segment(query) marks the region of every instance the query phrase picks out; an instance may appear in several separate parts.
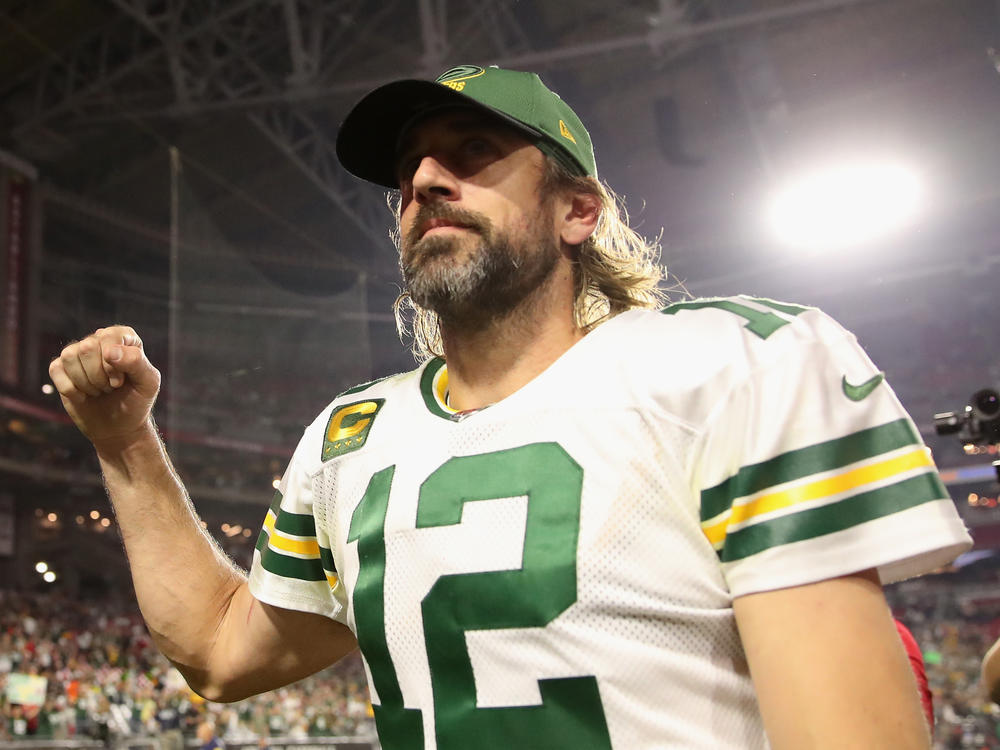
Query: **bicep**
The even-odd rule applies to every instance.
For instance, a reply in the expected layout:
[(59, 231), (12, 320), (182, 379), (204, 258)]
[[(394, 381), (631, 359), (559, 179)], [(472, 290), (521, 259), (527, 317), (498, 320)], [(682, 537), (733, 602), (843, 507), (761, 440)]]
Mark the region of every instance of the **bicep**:
[(238, 588), (229, 602), (213, 650), (213, 675), (206, 676), (203, 695), (212, 700), (229, 702), (271, 690), (294, 682), (331, 665), (358, 646), (354, 634), (347, 626), (326, 616), (276, 607), (257, 600), (245, 583)]
[(916, 684), (887, 606), (875, 571), (869, 571), (801, 586), (745, 595), (734, 600), (733, 608), (768, 735), (774, 748), (872, 747), (927, 748), (930, 741), (921, 711)]

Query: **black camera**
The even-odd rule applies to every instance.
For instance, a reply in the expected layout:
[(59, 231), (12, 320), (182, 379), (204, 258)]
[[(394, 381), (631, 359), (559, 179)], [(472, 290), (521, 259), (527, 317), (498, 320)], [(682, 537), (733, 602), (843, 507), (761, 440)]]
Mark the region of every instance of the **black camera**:
[[(969, 403), (962, 412), (945, 412), (934, 415), (935, 430), (938, 435), (954, 435), (966, 445), (983, 446), (995, 445), (1000, 447), (1000, 393), (993, 389), (982, 389), (973, 394)], [(1000, 482), (1000, 460), (992, 462), (998, 482)]]
[(993, 389), (982, 389), (973, 394), (968, 404), (962, 412), (945, 412), (934, 415), (935, 431), (940, 435), (956, 435), (962, 442), (983, 445), (1000, 443), (1000, 393)]

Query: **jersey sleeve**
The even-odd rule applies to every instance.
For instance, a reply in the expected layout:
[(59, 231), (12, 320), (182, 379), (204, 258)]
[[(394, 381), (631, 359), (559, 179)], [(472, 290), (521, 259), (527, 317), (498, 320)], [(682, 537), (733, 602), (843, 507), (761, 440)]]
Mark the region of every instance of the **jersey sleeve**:
[(250, 591), (260, 601), (283, 608), (321, 614), (346, 623), (346, 602), (333, 559), (330, 541), (316, 523), (313, 513), (313, 490), (308, 457), (320, 453), (313, 435), (314, 425), (302, 438), (281, 480), (265, 519), (255, 548), (249, 580)]
[(850, 334), (822, 312), (810, 309), (767, 339), (747, 342), (742, 374), (731, 379), (707, 421), (694, 477), (702, 531), (716, 552), (732, 596), (820, 581), (876, 567), (883, 583), (921, 574), (948, 562), (972, 544), (917, 429), (876, 367)]

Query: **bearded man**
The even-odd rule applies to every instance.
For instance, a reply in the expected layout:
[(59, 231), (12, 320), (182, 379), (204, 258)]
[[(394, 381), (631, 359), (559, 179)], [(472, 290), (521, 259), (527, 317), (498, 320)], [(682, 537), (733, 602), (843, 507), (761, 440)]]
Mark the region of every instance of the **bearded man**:
[(927, 748), (930, 741), (912, 676), (880, 585), (935, 568), (969, 547), (970, 540), (909, 417), (852, 335), (816, 309), (745, 297), (678, 302), (663, 308), (655, 249), (629, 228), (615, 199), (599, 180), (590, 137), (577, 115), (533, 73), (461, 65), (432, 81), (401, 80), (373, 91), (351, 111), (338, 136), (338, 155), (349, 172), (398, 192), (399, 250), (406, 291), (397, 304), (400, 322), (412, 324), (419, 368), (353, 388), (335, 398), (305, 432), (267, 515), (249, 576), (236, 568), (203, 531), (149, 419), (160, 378), (133, 330), (115, 325), (67, 347), (49, 369), (68, 412), (96, 446), (128, 552), (141, 608), (158, 646), (203, 697), (230, 702), (301, 679), (361, 646), (381, 745), (396, 748)]

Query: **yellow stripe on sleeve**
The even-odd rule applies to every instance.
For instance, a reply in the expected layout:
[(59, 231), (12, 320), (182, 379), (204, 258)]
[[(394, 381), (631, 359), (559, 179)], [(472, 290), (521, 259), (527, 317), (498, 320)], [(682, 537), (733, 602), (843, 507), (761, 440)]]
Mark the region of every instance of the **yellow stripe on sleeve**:
[(780, 491), (764, 494), (748, 503), (734, 506), (728, 516), (711, 525), (703, 525), (703, 531), (713, 547), (719, 548), (724, 540), (729, 526), (743, 523), (756, 517), (798, 504), (831, 496), (918, 468), (933, 466), (925, 448), (921, 447), (909, 452), (880, 462), (857, 468), (844, 473)]
[(290, 552), (301, 555), (319, 557), (319, 545), (315, 539), (305, 540), (291, 539), (282, 535), (282, 533), (274, 528), (275, 520), (269, 513), (264, 522), (264, 526), (268, 531), (268, 546), (278, 552)]

